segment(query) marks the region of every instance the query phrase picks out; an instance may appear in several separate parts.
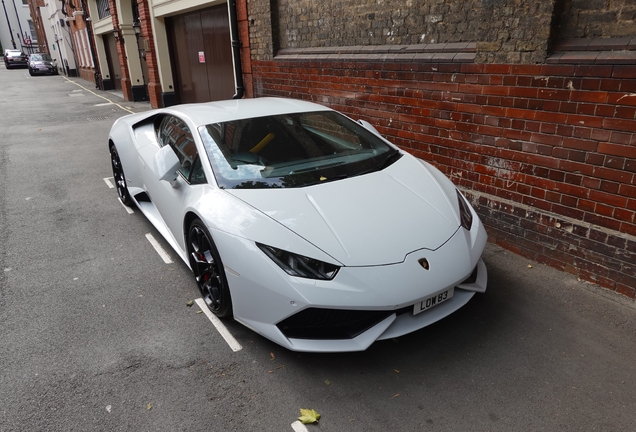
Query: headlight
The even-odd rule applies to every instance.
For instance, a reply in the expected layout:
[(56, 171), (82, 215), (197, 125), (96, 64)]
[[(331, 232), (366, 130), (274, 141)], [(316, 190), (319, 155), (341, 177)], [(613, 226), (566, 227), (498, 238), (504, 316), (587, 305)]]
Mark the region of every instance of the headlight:
[(457, 189), (457, 196), (459, 205), (460, 213), (461, 226), (470, 231), (472, 225), (473, 217), (468, 204), (466, 200), (461, 193)]
[(289, 275), (298, 277), (322, 280), (330, 280), (334, 278), (340, 267), (332, 264), (327, 263), (314, 259), (299, 255), (276, 248), (262, 244), (256, 243), (259, 248), (282, 269)]

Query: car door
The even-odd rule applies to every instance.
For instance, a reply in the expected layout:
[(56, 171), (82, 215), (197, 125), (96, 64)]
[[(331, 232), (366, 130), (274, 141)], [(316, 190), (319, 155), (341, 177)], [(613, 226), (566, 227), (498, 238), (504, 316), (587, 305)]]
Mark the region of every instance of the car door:
[[(187, 195), (192, 192), (192, 188), (199, 187), (207, 182), (193, 136), (185, 121), (173, 115), (166, 115), (156, 119), (155, 124), (158, 146), (153, 152), (143, 152), (144, 166), (144, 181), (149, 198), (156, 208), (170, 234), (182, 250), (185, 250), (184, 245), (183, 232), (184, 200)], [(160, 147), (167, 145), (171, 146), (178, 158), (180, 165), (176, 180), (172, 182), (159, 180), (153, 170), (154, 165), (152, 159)]]

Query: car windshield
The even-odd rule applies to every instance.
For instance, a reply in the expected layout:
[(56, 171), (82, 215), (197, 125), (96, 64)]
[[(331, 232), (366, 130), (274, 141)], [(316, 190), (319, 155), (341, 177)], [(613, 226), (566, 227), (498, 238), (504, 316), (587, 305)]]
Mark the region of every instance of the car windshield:
[(32, 54), (29, 58), (33, 61), (51, 61), (51, 59), (50, 55), (46, 54)]
[(217, 181), (221, 188), (279, 188), (302, 187), (364, 174), (382, 169), (399, 158), (401, 154), (377, 136), (345, 116), (333, 111), (312, 112), (277, 115), (210, 124), (198, 128)]

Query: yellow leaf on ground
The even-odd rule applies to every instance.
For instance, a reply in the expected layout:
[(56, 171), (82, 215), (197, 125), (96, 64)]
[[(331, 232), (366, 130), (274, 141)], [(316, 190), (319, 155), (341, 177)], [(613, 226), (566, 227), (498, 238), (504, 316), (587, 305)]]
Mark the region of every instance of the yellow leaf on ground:
[(300, 409), (301, 416), (297, 418), (302, 422), (300, 423), (307, 424), (316, 423), (320, 419), (321, 415), (314, 410), (312, 409)]

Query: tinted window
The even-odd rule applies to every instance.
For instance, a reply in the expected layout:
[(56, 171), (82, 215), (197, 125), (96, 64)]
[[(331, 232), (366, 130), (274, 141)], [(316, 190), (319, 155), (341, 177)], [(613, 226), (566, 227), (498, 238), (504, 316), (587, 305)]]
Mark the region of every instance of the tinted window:
[(198, 128), (217, 181), (223, 188), (300, 187), (360, 175), (383, 168), (401, 156), (399, 152), (385, 143), (382, 139), (341, 114), (330, 111), (321, 111), (261, 117), (213, 124)]
[(157, 127), (157, 133), (158, 141), (160, 146), (170, 145), (179, 159), (181, 166), (179, 170), (183, 177), (192, 183), (205, 183), (206, 179), (204, 174), (193, 137), (187, 125), (179, 118), (172, 116), (165, 116), (159, 120)]

